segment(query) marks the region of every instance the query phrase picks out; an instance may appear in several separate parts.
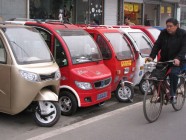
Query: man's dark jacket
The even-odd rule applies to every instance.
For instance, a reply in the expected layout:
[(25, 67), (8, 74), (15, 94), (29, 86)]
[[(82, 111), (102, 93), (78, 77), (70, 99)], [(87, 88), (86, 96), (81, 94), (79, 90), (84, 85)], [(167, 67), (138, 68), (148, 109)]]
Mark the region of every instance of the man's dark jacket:
[(167, 31), (166, 29), (162, 30), (158, 38), (153, 47), (151, 52), (150, 57), (154, 59), (160, 50), (161, 50), (160, 55), (160, 61), (165, 61), (172, 60), (176, 58), (183, 62), (186, 62), (186, 31), (182, 29), (178, 28), (177, 27), (176, 33), (174, 35), (170, 35)]

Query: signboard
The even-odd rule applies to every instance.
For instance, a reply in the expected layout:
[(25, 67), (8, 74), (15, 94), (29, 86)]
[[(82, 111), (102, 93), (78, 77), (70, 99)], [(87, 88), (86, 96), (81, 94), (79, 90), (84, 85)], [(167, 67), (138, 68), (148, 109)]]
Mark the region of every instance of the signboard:
[(167, 9), (167, 13), (170, 14), (171, 14), (171, 10), (172, 11), (170, 6), (168, 6)]
[(121, 61), (121, 67), (130, 66), (132, 65), (132, 60), (129, 60), (125, 61)]
[(139, 10), (139, 6), (136, 4), (134, 4), (134, 12), (138, 12)]
[(129, 7), (128, 4), (124, 4), (124, 9), (125, 11), (129, 11)]
[(129, 12), (133, 12), (134, 11), (133, 8), (133, 4), (128, 4), (129, 10)]
[(161, 14), (165, 13), (165, 11), (164, 6), (161, 6), (160, 11)]

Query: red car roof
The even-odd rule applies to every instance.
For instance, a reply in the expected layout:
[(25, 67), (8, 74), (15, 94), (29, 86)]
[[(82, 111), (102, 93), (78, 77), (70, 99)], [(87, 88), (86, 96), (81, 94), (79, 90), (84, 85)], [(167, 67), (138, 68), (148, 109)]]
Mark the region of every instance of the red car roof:
[(64, 24), (60, 22), (34, 22), (36, 21), (32, 22), (29, 21), (24, 24), (29, 25), (35, 25), (48, 28), (55, 29), (60, 29), (58, 28), (63, 29), (61, 28), (68, 29), (81, 29), (81, 28), (76, 26), (72, 24)]

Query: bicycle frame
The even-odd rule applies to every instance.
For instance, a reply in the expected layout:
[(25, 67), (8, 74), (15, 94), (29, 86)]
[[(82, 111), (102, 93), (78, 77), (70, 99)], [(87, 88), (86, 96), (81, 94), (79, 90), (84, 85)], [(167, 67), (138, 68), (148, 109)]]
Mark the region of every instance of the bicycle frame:
[[(144, 96), (143, 105), (143, 107), (144, 115), (147, 121), (151, 123), (157, 120), (159, 117), (161, 113), (162, 107), (163, 105), (167, 105), (169, 102), (170, 98), (170, 85), (168, 82), (167, 76), (170, 74), (171, 68), (172, 67), (169, 67), (165, 75), (161, 80), (155, 77), (150, 77), (149, 75), (146, 79), (145, 77), (147, 84), (148, 82), (148, 88)], [(185, 73), (182, 73), (178, 75), (180, 82), (177, 87), (176, 93), (177, 97), (177, 102), (176, 104), (172, 103), (172, 106), (175, 111), (177, 111), (181, 110), (184, 104), (185, 100), (185, 94), (184, 90), (185, 80)], [(149, 94), (149, 92), (151, 93), (153, 94)]]

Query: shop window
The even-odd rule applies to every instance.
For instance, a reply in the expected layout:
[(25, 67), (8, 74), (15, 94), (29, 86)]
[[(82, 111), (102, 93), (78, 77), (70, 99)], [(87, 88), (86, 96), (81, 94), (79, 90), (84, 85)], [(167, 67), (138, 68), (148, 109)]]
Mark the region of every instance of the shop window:
[(132, 22), (139, 25), (140, 24), (142, 24), (142, 16), (141, 18), (142, 12), (142, 4), (134, 3), (124, 3), (124, 15), (125, 17), (129, 17), (131, 22)]
[(180, 26), (181, 28), (186, 30), (186, 7), (181, 7), (181, 13)]
[(104, 39), (99, 35), (98, 36), (96, 40), (97, 43), (99, 47), (103, 57), (103, 59), (110, 59), (112, 57), (111, 54), (111, 49), (110, 51), (109, 47)]
[[(73, 7), (73, 0), (30, 0), (30, 4), (29, 2), (30, 8), (29, 6), (30, 12), (30, 18), (35, 19), (58, 19), (59, 11), (60, 9), (64, 10), (64, 6), (66, 5), (66, 7), (70, 13), (72, 13)], [(71, 17), (70, 20), (71, 22)]]
[(76, 3), (76, 23), (81, 24), (91, 24), (92, 21), (96, 21), (96, 24), (103, 24), (103, 0), (78, 0)]
[(29, 6), (30, 14), (30, 18), (35, 19), (58, 19), (60, 8), (63, 12), (65, 5), (69, 13), (69, 21), (70, 23), (85, 24), (91, 24), (91, 21), (95, 20), (97, 24), (103, 24), (103, 5), (104, 0), (30, 0)]

